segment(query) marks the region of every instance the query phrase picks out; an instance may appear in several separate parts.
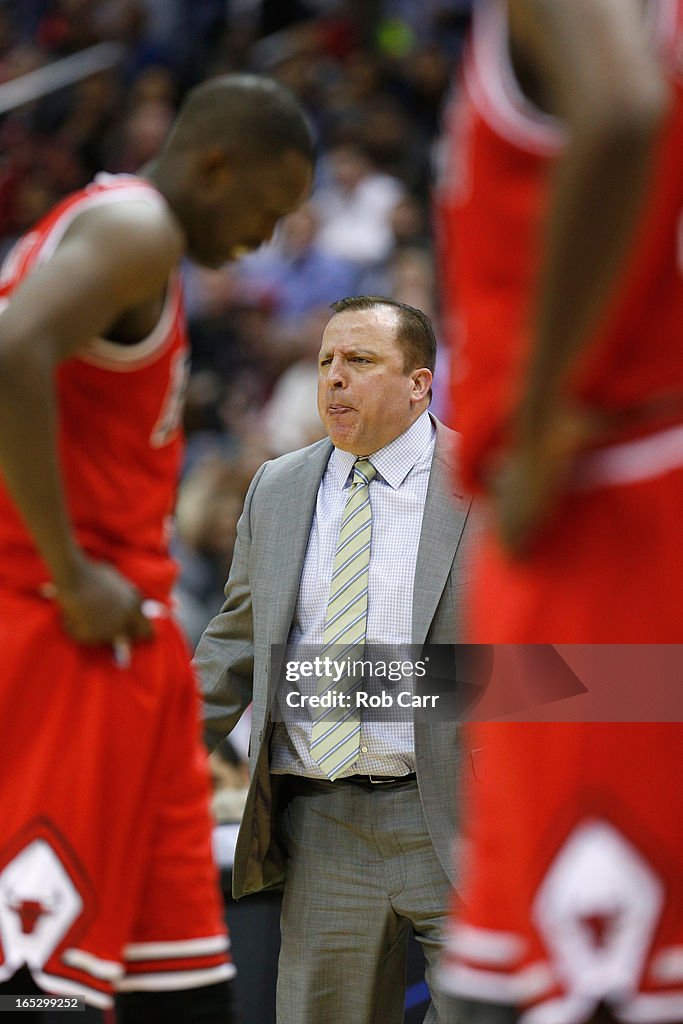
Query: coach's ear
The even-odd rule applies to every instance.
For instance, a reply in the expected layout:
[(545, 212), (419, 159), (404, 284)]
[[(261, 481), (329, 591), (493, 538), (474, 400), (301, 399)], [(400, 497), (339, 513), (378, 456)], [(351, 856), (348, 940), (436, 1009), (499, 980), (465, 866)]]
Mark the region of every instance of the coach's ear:
[(410, 375), (412, 384), (411, 397), (411, 402), (415, 403), (419, 403), (429, 396), (433, 378), (432, 372), (427, 368), (420, 368), (412, 371)]

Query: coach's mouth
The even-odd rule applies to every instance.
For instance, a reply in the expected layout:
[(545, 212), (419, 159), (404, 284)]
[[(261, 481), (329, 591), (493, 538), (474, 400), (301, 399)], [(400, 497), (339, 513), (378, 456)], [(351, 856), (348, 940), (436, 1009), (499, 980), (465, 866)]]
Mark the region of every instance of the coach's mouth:
[(327, 405), (327, 410), (329, 414), (334, 415), (342, 415), (351, 412), (356, 411), (353, 407), (337, 403)]

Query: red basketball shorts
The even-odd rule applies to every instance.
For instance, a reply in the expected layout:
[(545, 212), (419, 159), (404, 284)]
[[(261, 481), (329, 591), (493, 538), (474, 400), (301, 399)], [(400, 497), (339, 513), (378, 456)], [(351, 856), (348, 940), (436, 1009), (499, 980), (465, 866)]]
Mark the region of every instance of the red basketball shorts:
[[(675, 697), (665, 722), (475, 722), (468, 726), (475, 777), (468, 780), (466, 796), (464, 881), (453, 917), (442, 974), (442, 987), (458, 996), (519, 1007), (523, 1024), (578, 1024), (589, 1019), (600, 1001), (608, 1002), (615, 1017), (629, 1024), (670, 1024), (683, 1021), (683, 804), (679, 790), (683, 724), (676, 719), (681, 697)], [(491, 533), (480, 551), (471, 608), (471, 639), (482, 644), (679, 644), (683, 639), (683, 473), (680, 427), (590, 454), (579, 467), (575, 489), (567, 495), (528, 558), (518, 562), (508, 557)], [(656, 681), (646, 671), (639, 683), (645, 696)]]
[(0, 981), (8, 979), (25, 963), (42, 989), (60, 994), (84, 994), (89, 1004), (111, 1006), (113, 991), (179, 989), (212, 984), (233, 975), (212, 854), (208, 772), (199, 730), (196, 686), (184, 641), (168, 617), (156, 620), (154, 640), (133, 647), (130, 665), (118, 666), (109, 647), (88, 648), (71, 643), (61, 627), (57, 608), (49, 602), (0, 590), (0, 928)]
[(683, 744), (683, 726), (679, 723), (488, 723), (470, 725), (475, 775), (469, 779), (463, 901), (454, 906), (441, 977), (442, 987), (459, 996), (520, 1007), (523, 1024), (578, 1023), (589, 1019), (600, 1001), (609, 1002), (616, 1019), (633, 1024), (667, 1024), (683, 1020), (683, 809), (680, 797), (680, 754)]

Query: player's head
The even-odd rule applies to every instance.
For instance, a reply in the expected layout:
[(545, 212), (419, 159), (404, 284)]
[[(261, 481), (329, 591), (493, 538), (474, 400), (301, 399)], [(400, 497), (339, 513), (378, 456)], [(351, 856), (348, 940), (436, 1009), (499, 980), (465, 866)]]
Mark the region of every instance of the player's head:
[(406, 304), (378, 296), (360, 296), (341, 300), (333, 304), (334, 315), (325, 329), (319, 358), (318, 407), (321, 418), (335, 446), (358, 455), (370, 455), (389, 443), (405, 431), (428, 406), (437, 345), (431, 323), (424, 313)]
[(300, 106), (291, 93), (275, 81), (252, 75), (238, 74), (212, 78), (193, 89), (186, 98), (151, 175), (167, 197), (186, 233), (189, 254), (200, 263), (215, 267), (270, 238), (279, 218), (297, 208), (309, 190), (312, 175), (313, 145), (310, 131)]

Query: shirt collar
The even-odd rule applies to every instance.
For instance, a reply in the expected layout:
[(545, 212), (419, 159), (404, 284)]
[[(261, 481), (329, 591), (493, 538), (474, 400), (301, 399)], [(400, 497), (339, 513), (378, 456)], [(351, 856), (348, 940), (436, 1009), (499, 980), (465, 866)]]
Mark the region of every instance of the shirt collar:
[[(435, 430), (428, 412), (425, 410), (409, 428), (378, 451), (367, 456), (383, 480), (394, 489), (398, 488), (411, 470), (424, 455), (432, 444)], [(334, 483), (341, 489), (345, 486), (351, 475), (353, 465), (357, 458), (355, 454), (335, 448), (330, 458), (329, 467)]]

